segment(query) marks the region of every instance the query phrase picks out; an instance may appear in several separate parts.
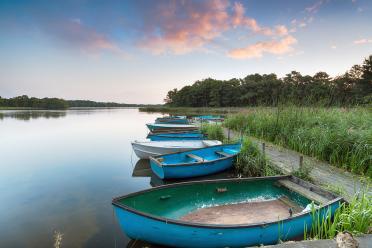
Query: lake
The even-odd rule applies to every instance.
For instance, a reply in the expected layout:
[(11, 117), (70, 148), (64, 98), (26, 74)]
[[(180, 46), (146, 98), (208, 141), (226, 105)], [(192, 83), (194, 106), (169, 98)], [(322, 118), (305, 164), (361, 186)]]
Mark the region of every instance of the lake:
[[(62, 247), (125, 247), (130, 240), (121, 232), (114, 216), (111, 201), (113, 197), (148, 188), (163, 183), (142, 168), (149, 165), (138, 160), (132, 149), (130, 142), (134, 140), (144, 140), (148, 132), (145, 124), (154, 121), (160, 114), (141, 113), (136, 109), (100, 109), (53, 111), (0, 110), (0, 247), (53, 247), (53, 232), (58, 231), (63, 234)], [(139, 172), (134, 171), (136, 164)]]

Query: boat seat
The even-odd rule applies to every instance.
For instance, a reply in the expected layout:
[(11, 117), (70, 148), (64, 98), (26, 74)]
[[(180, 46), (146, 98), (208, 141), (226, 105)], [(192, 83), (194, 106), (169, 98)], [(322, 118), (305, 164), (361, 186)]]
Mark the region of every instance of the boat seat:
[(198, 162), (202, 162), (207, 161), (201, 157), (198, 156), (193, 154), (186, 154), (186, 156), (187, 156), (198, 161)]
[(318, 194), (289, 180), (285, 179), (281, 180), (279, 180), (278, 183), (283, 186), (290, 190), (300, 194), (311, 200), (319, 203), (323, 205), (329, 202), (329, 199), (325, 198), (325, 197)]
[(225, 157), (231, 156), (231, 154), (226, 153), (222, 151), (215, 151), (215, 153), (221, 155)]

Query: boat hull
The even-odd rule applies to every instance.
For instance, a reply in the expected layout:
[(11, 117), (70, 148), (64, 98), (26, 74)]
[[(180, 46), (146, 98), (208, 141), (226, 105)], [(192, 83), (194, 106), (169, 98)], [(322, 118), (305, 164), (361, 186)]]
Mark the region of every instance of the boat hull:
[(155, 121), (156, 124), (161, 124), (159, 123), (164, 124), (188, 124), (188, 120), (185, 118), (157, 118)]
[[(132, 145), (134, 151), (137, 156), (142, 159), (148, 159), (152, 156), (157, 156), (162, 155), (179, 152), (182, 152), (198, 148), (208, 147), (208, 143), (201, 141), (196, 141), (198, 140), (194, 141), (184, 141), (174, 142), (175, 145), (173, 146), (165, 145), (169, 143), (173, 143), (172, 141), (167, 142), (157, 141), (156, 140), (156, 144), (155, 144), (151, 142), (147, 142), (139, 143), (133, 142)], [(218, 145), (221, 143), (217, 141), (212, 141), (212, 145)], [(163, 146), (158, 146), (158, 144), (166, 144)]]
[(186, 133), (168, 133), (150, 134), (146, 137), (148, 138), (152, 141), (171, 140), (202, 140), (204, 139), (204, 135), (200, 133), (190, 133), (184, 132)]
[(232, 167), (233, 163), (234, 157), (228, 157), (228, 158), (221, 160), (207, 162), (203, 163), (199, 163), (190, 165), (168, 166), (161, 166), (152, 159), (150, 161), (152, 170), (159, 178), (164, 179), (169, 179), (186, 178), (202, 176), (218, 173), (228, 169)]
[(165, 130), (174, 130), (181, 131), (196, 130), (199, 128), (193, 125), (179, 124), (163, 124), (165, 123), (158, 124), (154, 123), (156, 124), (146, 124), (146, 125), (150, 131)]

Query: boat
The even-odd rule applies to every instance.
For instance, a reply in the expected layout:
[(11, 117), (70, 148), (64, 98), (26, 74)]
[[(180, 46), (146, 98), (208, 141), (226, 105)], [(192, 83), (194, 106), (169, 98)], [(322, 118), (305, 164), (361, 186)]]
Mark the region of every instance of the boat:
[(207, 147), (219, 145), (222, 143), (217, 140), (187, 140), (185, 141), (146, 141), (140, 142), (142, 141), (136, 141), (132, 142), (132, 146), (134, 151), (139, 158), (143, 159), (147, 159), (151, 156), (157, 156), (172, 153), (190, 150), (194, 149)]
[(233, 161), (236, 156), (240, 151), (241, 147), (240, 142), (235, 144), (226, 144), (196, 149), (184, 152), (180, 152), (164, 155), (154, 156), (150, 157), (151, 170), (161, 179), (180, 178), (185, 178), (203, 176), (220, 172), (232, 167)]
[(171, 247), (202, 247), (206, 248), (239, 247), (269, 245), (303, 236), (305, 231), (311, 229), (312, 224), (316, 224), (316, 220), (321, 220), (327, 215), (333, 216), (336, 210), (344, 200), (340, 197), (317, 186), (290, 175), (269, 177), (225, 179), (187, 182), (165, 185), (137, 192), (113, 199), (113, 208), (121, 228), (130, 238)]
[(206, 121), (223, 121), (224, 119), (224, 118), (220, 116), (206, 115), (201, 115), (203, 116), (199, 116), (193, 117), (197, 120)]
[(156, 125), (157, 124), (162, 124), (160, 123), (167, 124), (188, 124), (188, 122), (187, 118), (168, 117), (160, 117), (155, 120)]
[(170, 132), (156, 133), (150, 132), (146, 137), (152, 141), (169, 140), (202, 140), (206, 137), (203, 134), (198, 131), (193, 131), (187, 132), (189, 131), (177, 132), (172, 132), (174, 131)]
[(146, 124), (150, 131), (161, 130), (169, 130), (180, 131), (193, 130), (197, 130), (198, 128), (197, 126), (188, 124), (175, 124), (157, 123), (149, 123), (151, 124)]

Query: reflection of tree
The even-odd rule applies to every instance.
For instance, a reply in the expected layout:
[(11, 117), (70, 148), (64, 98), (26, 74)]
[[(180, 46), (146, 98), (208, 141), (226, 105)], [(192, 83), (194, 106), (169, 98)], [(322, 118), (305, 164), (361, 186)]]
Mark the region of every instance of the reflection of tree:
[(31, 119), (46, 118), (46, 119), (53, 118), (58, 118), (67, 116), (65, 111), (8, 111), (10, 112), (6, 112), (0, 113), (0, 119), (8, 118), (12, 118), (20, 120), (24, 120), (27, 121)]

